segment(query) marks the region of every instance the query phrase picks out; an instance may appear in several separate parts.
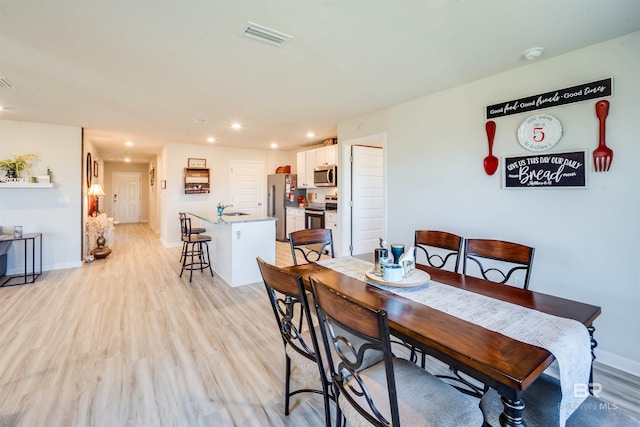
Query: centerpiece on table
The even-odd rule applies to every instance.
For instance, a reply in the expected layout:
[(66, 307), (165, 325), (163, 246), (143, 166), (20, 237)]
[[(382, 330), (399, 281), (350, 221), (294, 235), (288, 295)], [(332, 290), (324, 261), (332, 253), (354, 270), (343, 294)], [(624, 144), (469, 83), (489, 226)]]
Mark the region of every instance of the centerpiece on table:
[(11, 159), (0, 160), (0, 170), (5, 170), (5, 177), (0, 180), (3, 182), (28, 182), (28, 176), (24, 175), (30, 175), (31, 162), (39, 157), (37, 154), (27, 153), (28, 154), (15, 155)]
[(106, 240), (104, 235), (114, 229), (113, 223), (112, 219), (107, 218), (106, 214), (101, 214), (94, 217), (88, 217), (86, 224), (87, 233), (90, 235), (97, 235), (96, 243), (97, 247), (90, 252), (96, 258), (105, 258), (113, 251), (106, 246)]

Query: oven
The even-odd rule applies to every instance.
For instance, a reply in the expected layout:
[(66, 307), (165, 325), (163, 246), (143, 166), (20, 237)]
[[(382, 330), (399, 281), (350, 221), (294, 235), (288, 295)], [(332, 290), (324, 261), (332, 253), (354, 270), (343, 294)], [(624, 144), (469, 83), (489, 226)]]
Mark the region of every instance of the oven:
[(319, 210), (305, 209), (305, 229), (321, 229), (325, 228), (325, 223), (324, 210)]

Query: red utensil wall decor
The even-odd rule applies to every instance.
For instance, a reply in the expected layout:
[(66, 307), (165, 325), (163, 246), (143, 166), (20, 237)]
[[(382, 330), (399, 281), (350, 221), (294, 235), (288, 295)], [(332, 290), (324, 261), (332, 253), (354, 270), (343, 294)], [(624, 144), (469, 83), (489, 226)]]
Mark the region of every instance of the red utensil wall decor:
[(484, 167), (485, 171), (488, 175), (492, 175), (497, 171), (499, 161), (497, 157), (493, 155), (492, 151), (496, 128), (496, 125), (494, 121), (491, 120), (486, 122), (485, 127), (488, 140), (489, 152), (488, 156), (484, 160)]
[(605, 121), (609, 111), (609, 101), (605, 100), (602, 100), (595, 103), (596, 115), (599, 121), (599, 145), (593, 152), (593, 158), (594, 168), (596, 172), (604, 172), (609, 171), (613, 158), (613, 151), (606, 146), (605, 137)]

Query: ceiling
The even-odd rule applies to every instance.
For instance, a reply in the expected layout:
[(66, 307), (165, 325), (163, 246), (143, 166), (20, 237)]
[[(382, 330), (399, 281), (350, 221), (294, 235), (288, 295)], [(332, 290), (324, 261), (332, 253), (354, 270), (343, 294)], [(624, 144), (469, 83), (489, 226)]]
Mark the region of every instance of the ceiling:
[[(143, 1), (61, 1), (1, 0), (0, 5), (0, 74), (11, 87), (0, 86), (0, 119), (80, 126), (106, 161), (120, 161), (129, 156), (133, 162), (149, 162), (166, 143), (208, 144), (205, 138), (213, 136), (217, 145), (268, 149), (273, 142), (288, 151), (336, 136), (338, 122), (528, 64), (521, 52), (536, 45), (545, 47), (541, 60), (640, 30), (640, 0), (566, 0), (300, 1)], [(241, 35), (249, 20), (294, 37), (280, 48)], [(239, 131), (229, 128), (235, 120), (243, 125)], [(128, 139), (135, 144), (130, 148), (123, 145)], [(314, 131), (316, 136), (308, 139), (307, 131)]]

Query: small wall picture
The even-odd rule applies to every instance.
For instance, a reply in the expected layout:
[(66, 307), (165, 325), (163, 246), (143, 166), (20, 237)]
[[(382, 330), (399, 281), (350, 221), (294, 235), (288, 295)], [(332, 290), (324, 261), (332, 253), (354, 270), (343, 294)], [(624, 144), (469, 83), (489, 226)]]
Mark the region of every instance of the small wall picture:
[(206, 168), (206, 159), (198, 158), (188, 158), (188, 167), (191, 168)]
[(93, 175), (94, 177), (98, 177), (98, 163), (99, 162), (95, 161), (93, 163)]

